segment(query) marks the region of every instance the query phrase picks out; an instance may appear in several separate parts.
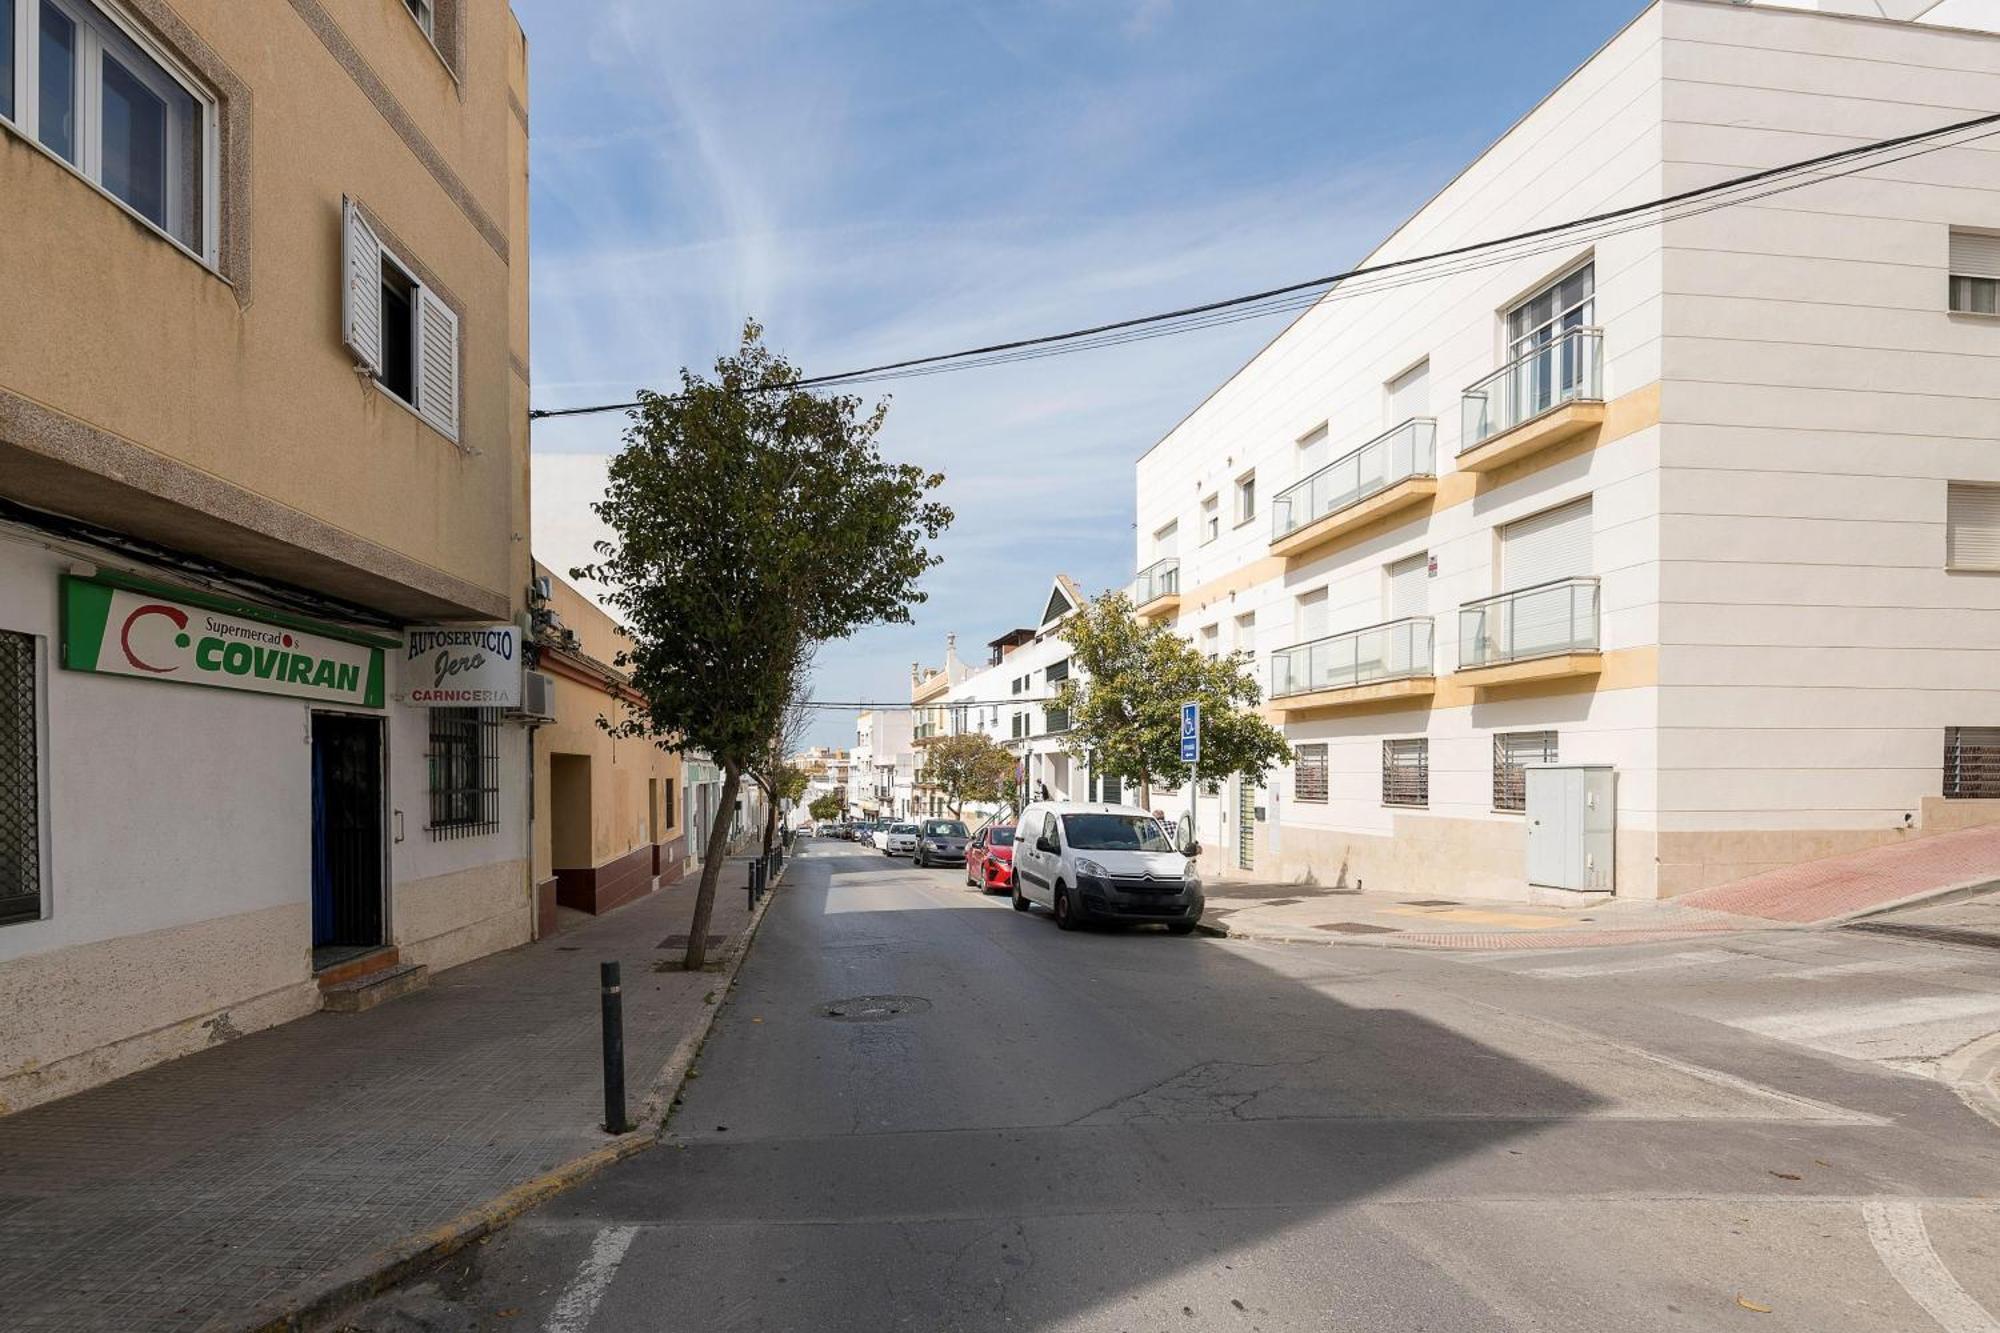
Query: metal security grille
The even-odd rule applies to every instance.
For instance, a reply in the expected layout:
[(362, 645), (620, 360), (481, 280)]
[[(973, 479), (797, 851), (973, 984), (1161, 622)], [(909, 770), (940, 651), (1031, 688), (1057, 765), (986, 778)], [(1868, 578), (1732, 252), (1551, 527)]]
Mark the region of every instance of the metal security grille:
[(1328, 747), (1324, 744), (1298, 745), (1295, 750), (1294, 783), (1294, 799), (1300, 802), (1323, 803), (1328, 800)]
[(1557, 761), (1557, 733), (1553, 731), (1496, 734), (1494, 741), (1493, 768), (1493, 810), (1519, 812), (1525, 810), (1525, 765), (1532, 763), (1553, 763)]
[(33, 636), (0, 631), (0, 923), (38, 918), (41, 913), (41, 829), (36, 684), (36, 650)]
[(430, 710), (428, 755), (430, 802), (429, 833), (434, 840), (453, 839), (487, 833), (498, 828), (498, 708), (441, 708)]
[(1428, 802), (1428, 748), (1426, 738), (1384, 740), (1382, 752), (1382, 803), (1387, 805), (1424, 807)]
[(1252, 871), (1255, 867), (1255, 800), (1256, 785), (1250, 778), (1238, 776), (1237, 868)]
[(1945, 746), (1943, 795), (1949, 799), (2000, 799), (2000, 727), (1952, 727), (1945, 730)]

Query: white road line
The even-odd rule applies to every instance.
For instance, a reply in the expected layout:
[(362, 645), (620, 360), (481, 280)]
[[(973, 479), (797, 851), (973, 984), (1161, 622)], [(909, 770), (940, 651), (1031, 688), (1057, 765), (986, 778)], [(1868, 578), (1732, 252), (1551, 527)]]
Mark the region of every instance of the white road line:
[(593, 1238), (590, 1252), (564, 1291), (544, 1327), (544, 1333), (584, 1333), (638, 1231), (637, 1226), (602, 1227)]
[(1786, 979), (1813, 980), (1862, 975), (1906, 973), (1949, 969), (1968, 966), (1970, 960), (1957, 956), (1934, 957), (1916, 956), (1902, 958), (1865, 960), (1845, 963), (1821, 965), (1773, 973), (1772, 977)]
[(1581, 978), (1616, 975), (1635, 972), (1717, 964), (1744, 960), (1748, 955), (1730, 951), (1707, 950), (1678, 953), (1664, 957), (1545, 967), (1525, 970), (1522, 975), (1550, 978)]
[(2000, 1333), (2000, 1324), (1954, 1278), (1930, 1244), (1918, 1205), (1908, 1203), (1867, 1202), (1862, 1206), (1869, 1237), (1884, 1266), (1916, 1303), (1922, 1307), (1945, 1333)]
[(2000, 1015), (2000, 992), (1960, 992), (1952, 994), (1915, 996), (1897, 1000), (1785, 1012), (1732, 1021), (1733, 1025), (1759, 1034), (1797, 1042), (1808, 1042), (1897, 1027)]

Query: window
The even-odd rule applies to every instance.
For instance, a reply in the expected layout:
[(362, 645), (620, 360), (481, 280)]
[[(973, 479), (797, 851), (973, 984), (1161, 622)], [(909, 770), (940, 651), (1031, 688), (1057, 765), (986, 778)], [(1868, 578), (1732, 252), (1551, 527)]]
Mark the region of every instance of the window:
[(459, 321), (456, 312), (415, 274), (413, 267), (388, 250), (362, 209), (350, 199), (343, 202), (345, 287), (343, 305), (344, 339), (360, 366), (375, 378), (378, 386), (412, 409), (442, 435), (456, 443), (459, 438)]
[(1050, 665), (1045, 671), (1045, 682), (1052, 685), (1067, 680), (1069, 676), (1070, 660), (1066, 658)]
[(1234, 637), (1234, 650), (1241, 653), (1254, 655), (1256, 648), (1256, 620), (1255, 613), (1246, 613), (1235, 618), (1233, 629)]
[(211, 257), (211, 135), (215, 102), (124, 23), (89, 0), (0, 0), (0, 115), (175, 242), (205, 261)]
[(1594, 323), (1594, 265), (1587, 264), (1511, 308), (1507, 315), (1510, 360), (1518, 359), (1552, 342), (1570, 329), (1588, 327)]
[(1952, 230), (1949, 242), (1949, 310), (1959, 313), (2000, 315), (2000, 235)]
[(1297, 440), (1297, 475), (1302, 478), (1323, 469), (1330, 462), (1330, 435), (1328, 426), (1323, 424)]
[(1238, 478), (1235, 484), (1235, 524), (1240, 525), (1251, 521), (1255, 514), (1256, 486), (1254, 471)]
[(1178, 555), (1178, 524), (1177, 520), (1157, 530), (1153, 537), (1153, 552), (1155, 560), (1172, 558)]
[(428, 827), (433, 839), (455, 838), (490, 832), (498, 827), (498, 708), (436, 708), (429, 711), (429, 771), (430, 817)]
[(1097, 780), (1100, 791), (1100, 799), (1107, 804), (1122, 804), (1122, 784), (1120, 778), (1111, 774), (1104, 774)]
[(1426, 807), (1428, 803), (1428, 744), (1425, 738), (1385, 739), (1382, 748), (1382, 804), (1391, 806)]
[(1201, 540), (1204, 545), (1213, 541), (1219, 536), (1219, 496), (1211, 495), (1201, 502)]
[(1294, 642), (1304, 643), (1326, 636), (1328, 632), (1328, 588), (1322, 587), (1296, 597), (1294, 612)]
[(2000, 799), (2000, 726), (1983, 727), (1946, 727), (1943, 794), (1946, 799)]
[(435, 15), (432, 0), (404, 0), (405, 7), (428, 38), (435, 38)]
[(1493, 765), (1493, 810), (1503, 812), (1522, 812), (1525, 808), (1525, 766), (1530, 763), (1554, 763), (1557, 759), (1557, 733), (1553, 731), (1496, 734), (1494, 740)]
[(1429, 365), (1427, 358), (1386, 383), (1385, 388), (1385, 425), (1394, 426), (1409, 420), (1430, 416), (1428, 375)]
[(667, 777), (664, 781), (664, 817), (663, 828), (669, 831), (673, 830), (676, 826), (675, 780)]
[(1200, 628), (1200, 650), (1208, 659), (1214, 659), (1219, 656), (1220, 645), (1219, 626), (1212, 624)]
[(43, 861), (42, 852), (44, 830), (37, 641), (30, 635), (0, 631), (0, 924), (37, 920), (42, 916)]
[(1384, 603), (1385, 619), (1392, 620), (1424, 616), (1428, 609), (1429, 553), (1419, 553), (1384, 566)]
[(1315, 743), (1295, 746), (1294, 775), (1294, 800), (1303, 803), (1325, 803), (1328, 799), (1328, 746), (1323, 743)]
[(1946, 543), (1945, 564), (1947, 569), (2000, 571), (2000, 484), (1986, 485), (1952, 482), (1947, 489)]

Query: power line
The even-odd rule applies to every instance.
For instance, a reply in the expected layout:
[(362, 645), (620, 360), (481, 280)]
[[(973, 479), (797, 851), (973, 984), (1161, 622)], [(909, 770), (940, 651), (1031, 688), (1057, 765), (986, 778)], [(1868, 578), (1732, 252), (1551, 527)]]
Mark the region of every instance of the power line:
[[(1362, 295), (1542, 253), (1530, 243), (1555, 239), (1572, 244), (1571, 232), (1621, 223), (1605, 236), (1747, 202), (1960, 144), (1932, 144), (1915, 153), (1795, 181), (1739, 199), (1717, 199), (1745, 188), (1935, 140), (1959, 132), (2000, 124), (2000, 112), (1827, 153), (1611, 210), (1422, 255), (1386, 261), (1239, 296), (1083, 328), (798, 379), (778, 387), (793, 389), (905, 378), (1109, 346), (1302, 309), (1326, 296), (1326, 289), (1390, 273), (1398, 274), (1398, 281), (1365, 285), (1342, 295)], [(635, 401), (530, 411), (533, 420), (634, 409), (641, 404)], [(1411, 275), (1406, 270), (1481, 255), (1481, 262)], [(1658, 220), (1647, 215), (1703, 200), (1708, 206)], [(1491, 253), (1530, 245), (1518, 253)], [(1977, 135), (1960, 143), (1974, 142), (1992, 135)]]

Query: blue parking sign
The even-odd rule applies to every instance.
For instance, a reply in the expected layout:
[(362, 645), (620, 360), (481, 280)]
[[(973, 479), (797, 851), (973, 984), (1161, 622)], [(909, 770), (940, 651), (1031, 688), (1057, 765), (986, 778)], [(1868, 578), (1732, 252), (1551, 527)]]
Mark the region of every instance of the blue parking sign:
[(1198, 763), (1200, 752), (1200, 706), (1198, 702), (1187, 702), (1181, 706), (1180, 757), (1184, 763)]

